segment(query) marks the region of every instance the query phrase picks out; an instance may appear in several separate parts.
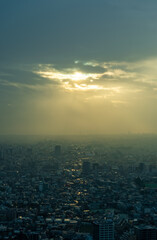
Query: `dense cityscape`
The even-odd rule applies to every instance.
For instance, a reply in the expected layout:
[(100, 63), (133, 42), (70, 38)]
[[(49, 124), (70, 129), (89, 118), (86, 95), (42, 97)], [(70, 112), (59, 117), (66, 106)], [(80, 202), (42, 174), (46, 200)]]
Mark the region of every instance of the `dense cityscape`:
[(156, 161), (157, 157), (156, 138), (152, 139), (146, 138), (143, 142), (140, 137), (130, 140), (124, 137), (123, 139), (115, 138), (107, 140), (102, 139), (82, 140), (77, 141), (69, 140), (56, 140), (46, 139), (29, 143), (9, 142), (1, 142), (0, 147), (0, 233), (0, 239), (10, 239), (59, 240), (145, 240), (153, 240), (157, 239), (157, 177), (156, 178), (157, 170)]

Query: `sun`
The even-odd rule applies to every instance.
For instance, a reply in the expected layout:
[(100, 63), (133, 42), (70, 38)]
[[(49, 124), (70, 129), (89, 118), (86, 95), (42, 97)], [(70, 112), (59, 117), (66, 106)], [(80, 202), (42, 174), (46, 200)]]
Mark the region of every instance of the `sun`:
[(73, 72), (75, 73), (71, 74), (71, 80), (75, 81), (84, 80), (85, 80), (89, 77), (88, 74), (83, 73), (79, 72)]

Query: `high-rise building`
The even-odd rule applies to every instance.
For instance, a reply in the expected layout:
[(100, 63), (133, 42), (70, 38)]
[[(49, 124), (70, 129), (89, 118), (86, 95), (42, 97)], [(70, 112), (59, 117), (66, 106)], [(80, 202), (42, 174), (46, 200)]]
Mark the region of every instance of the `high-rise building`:
[(153, 226), (148, 226), (143, 225), (135, 227), (136, 239), (139, 240), (157, 240), (157, 227)]
[(114, 240), (114, 223), (112, 219), (104, 219), (97, 223), (94, 223), (93, 236), (93, 240)]

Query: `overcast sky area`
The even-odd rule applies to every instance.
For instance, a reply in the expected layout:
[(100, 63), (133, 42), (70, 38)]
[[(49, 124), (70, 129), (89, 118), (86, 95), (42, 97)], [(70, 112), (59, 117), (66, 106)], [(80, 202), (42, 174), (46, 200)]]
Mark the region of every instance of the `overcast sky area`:
[(92, 134), (157, 133), (157, 4), (156, 0), (53, 0), (0, 0), (0, 134)]

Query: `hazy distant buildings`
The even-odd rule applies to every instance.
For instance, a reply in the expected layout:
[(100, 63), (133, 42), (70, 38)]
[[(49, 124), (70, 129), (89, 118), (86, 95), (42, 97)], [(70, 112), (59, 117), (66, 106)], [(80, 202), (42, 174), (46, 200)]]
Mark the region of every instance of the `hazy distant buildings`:
[(91, 165), (89, 161), (83, 161), (82, 168), (82, 173), (84, 174), (88, 174), (89, 173), (91, 169)]
[(4, 154), (3, 150), (0, 149), (0, 161), (4, 160)]
[(99, 169), (99, 164), (97, 163), (93, 163), (92, 168), (93, 166), (93, 171), (98, 171)]
[(142, 162), (140, 162), (138, 166), (138, 170), (140, 173), (144, 171), (146, 167), (144, 163)]
[(58, 157), (61, 155), (61, 146), (60, 145), (56, 145), (54, 151), (55, 156)]

